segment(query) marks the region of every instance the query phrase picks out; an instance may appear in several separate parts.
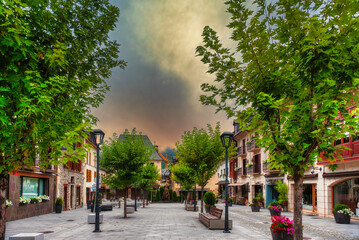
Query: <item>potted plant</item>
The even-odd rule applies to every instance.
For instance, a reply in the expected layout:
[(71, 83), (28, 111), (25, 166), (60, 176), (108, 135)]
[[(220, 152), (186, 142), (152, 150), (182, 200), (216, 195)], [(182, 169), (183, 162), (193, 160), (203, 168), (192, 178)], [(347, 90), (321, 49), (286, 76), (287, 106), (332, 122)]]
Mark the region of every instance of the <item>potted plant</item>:
[(332, 211), (334, 215), (335, 221), (336, 223), (345, 224), (350, 224), (351, 215), (352, 216), (354, 216), (354, 214), (347, 205), (343, 204), (337, 204), (334, 206), (334, 210)]
[(279, 202), (280, 201), (275, 201), (271, 203), (270, 204), (268, 207), (268, 208), (270, 212), (271, 216), (281, 216), (282, 207)]
[(13, 205), (12, 201), (7, 199), (6, 200), (6, 208), (7, 208)]
[(233, 199), (232, 198), (228, 198), (228, 206), (232, 206), (233, 202)]
[(279, 202), (283, 209), (283, 211), (286, 211), (288, 204), (288, 185), (280, 180), (279, 179), (276, 183), (275, 189), (279, 194), (278, 198)]
[(215, 194), (213, 192), (209, 191), (204, 194), (203, 200), (205, 204), (205, 209), (208, 214), (209, 211), (211, 206), (215, 206), (216, 200)]
[(57, 213), (61, 213), (62, 211), (63, 199), (60, 197), (58, 197), (55, 202), (56, 210), (55, 208), (56, 212)]
[(251, 204), (250, 205), (252, 212), (260, 212), (260, 208), (262, 207), (262, 204), (257, 197), (253, 199)]
[(50, 197), (46, 195), (42, 195), (38, 197), (43, 201), (41, 202), (46, 202), (50, 200)]
[(32, 201), (29, 203), (37, 203), (42, 202), (42, 199), (38, 197), (30, 197), (30, 201)]
[(293, 221), (292, 221), (288, 218), (285, 216), (273, 216), (272, 218), (271, 216), (272, 223), (270, 228), (272, 237), (273, 240), (293, 240)]
[(19, 206), (28, 204), (32, 201), (30, 199), (26, 198), (23, 196), (21, 196), (19, 200), (19, 205), (21, 205)]

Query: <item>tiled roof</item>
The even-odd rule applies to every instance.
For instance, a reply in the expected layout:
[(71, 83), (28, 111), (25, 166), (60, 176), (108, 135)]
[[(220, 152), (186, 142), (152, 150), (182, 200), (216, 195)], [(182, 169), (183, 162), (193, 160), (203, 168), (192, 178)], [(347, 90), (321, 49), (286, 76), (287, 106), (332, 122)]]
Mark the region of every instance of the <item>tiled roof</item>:
[[(148, 144), (148, 146), (154, 150), (151, 156), (151, 160), (157, 160), (161, 161), (163, 160), (155, 149), (152, 143), (147, 135), (139, 135), (137, 136), (143, 137), (144, 141)], [(125, 137), (121, 134), (119, 137), (119, 141), (122, 141), (124, 138)]]

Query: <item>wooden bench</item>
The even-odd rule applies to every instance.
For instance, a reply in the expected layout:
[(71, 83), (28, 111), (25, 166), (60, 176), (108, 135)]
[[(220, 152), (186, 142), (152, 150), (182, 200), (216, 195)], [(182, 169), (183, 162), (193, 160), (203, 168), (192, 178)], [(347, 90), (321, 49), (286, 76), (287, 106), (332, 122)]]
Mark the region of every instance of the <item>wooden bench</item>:
[[(210, 207), (210, 212), (208, 213), (199, 213), (199, 220), (206, 226), (210, 229), (224, 229), (225, 227), (225, 220), (223, 220), (221, 219), (223, 211), (224, 210), (213, 207)], [(228, 221), (229, 229), (232, 229), (232, 220), (230, 220)]]

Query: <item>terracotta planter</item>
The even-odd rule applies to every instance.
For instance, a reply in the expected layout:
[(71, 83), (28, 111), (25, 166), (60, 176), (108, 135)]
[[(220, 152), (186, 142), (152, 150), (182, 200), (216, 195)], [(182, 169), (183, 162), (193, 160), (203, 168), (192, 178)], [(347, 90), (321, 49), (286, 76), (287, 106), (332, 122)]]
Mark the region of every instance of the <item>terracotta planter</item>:
[(281, 216), (281, 211), (270, 210), (271, 217), (272, 216)]
[(252, 205), (251, 208), (252, 212), (260, 212), (260, 206), (258, 205)]
[(335, 220), (336, 223), (345, 224), (350, 224), (350, 222), (351, 216), (349, 214), (341, 213), (334, 212), (334, 216)]
[(272, 237), (273, 240), (291, 240), (295, 239), (293, 237), (293, 235), (289, 235), (284, 232), (277, 233), (277, 232), (275, 233), (272, 228), (270, 228)]

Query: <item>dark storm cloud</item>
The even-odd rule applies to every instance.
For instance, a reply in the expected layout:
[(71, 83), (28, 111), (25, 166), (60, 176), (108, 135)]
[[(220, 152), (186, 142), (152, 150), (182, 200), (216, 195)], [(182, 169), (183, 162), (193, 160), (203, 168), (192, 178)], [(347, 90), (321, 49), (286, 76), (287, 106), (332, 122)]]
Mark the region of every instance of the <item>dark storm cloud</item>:
[(217, 0), (175, 0), (167, 1), (149, 0), (145, 1), (133, 0), (129, 1), (121, 0), (111, 2), (119, 7), (121, 12), (119, 22), (116, 29), (110, 36), (121, 44), (120, 55), (128, 64), (125, 70), (115, 69), (108, 82), (111, 86), (111, 92), (107, 94), (104, 104), (92, 112), (100, 120), (98, 127), (104, 130), (107, 136), (111, 136), (113, 132), (120, 134), (126, 129), (136, 128), (146, 134), (163, 149), (168, 146), (173, 147), (175, 142), (179, 140), (185, 130), (191, 130), (194, 126), (205, 127), (208, 122), (214, 125), (216, 121), (221, 121), (223, 130), (232, 130), (231, 121), (226, 119), (223, 114), (215, 115), (213, 107), (203, 107), (198, 100), (200, 93), (200, 84), (211, 79), (205, 72), (207, 67), (203, 65), (195, 55), (195, 47), (201, 43), (201, 31), (204, 26), (213, 24), (218, 27), (225, 28), (225, 22), (222, 15), (224, 11), (223, 1)]

